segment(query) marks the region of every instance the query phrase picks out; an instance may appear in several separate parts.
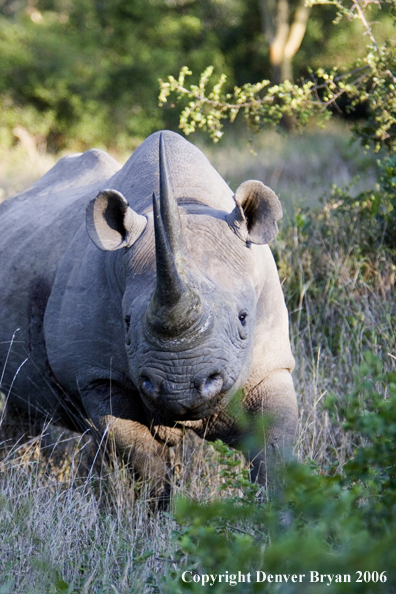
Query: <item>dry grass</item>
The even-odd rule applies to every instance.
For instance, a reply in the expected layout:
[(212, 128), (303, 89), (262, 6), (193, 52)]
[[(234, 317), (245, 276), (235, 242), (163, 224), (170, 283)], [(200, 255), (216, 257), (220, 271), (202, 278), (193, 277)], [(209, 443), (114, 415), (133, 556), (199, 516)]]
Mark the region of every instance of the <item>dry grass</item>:
[[(172, 533), (176, 526), (170, 515), (158, 511), (146, 485), (135, 481), (128, 468), (115, 456), (108, 462), (99, 455), (89, 436), (79, 436), (49, 425), (36, 437), (25, 436), (18, 441), (6, 439), (10, 432), (0, 430), (0, 521), (0, 591), (22, 594), (65, 591), (76, 592), (119, 592), (144, 591), (152, 576), (166, 574), (171, 566), (176, 568), (177, 562), (171, 562), (174, 551)], [(208, 500), (220, 495), (221, 481), (213, 447), (201, 440), (190, 437), (173, 455), (175, 470), (172, 488), (174, 495), (188, 495), (200, 500)]]
[(55, 164), (57, 159), (53, 155), (41, 154), (36, 150), (27, 150), (21, 144), (10, 150), (5, 150), (0, 147), (0, 202), (6, 198), (15, 194), (25, 189), (40, 178)]
[(258, 179), (273, 189), (280, 197), (284, 209), (290, 212), (296, 207), (318, 205), (318, 199), (328, 193), (332, 184), (342, 187), (347, 186), (356, 180), (352, 192), (356, 193), (374, 185), (374, 173), (373, 168), (375, 160), (367, 155), (356, 143), (352, 143), (352, 138), (344, 123), (333, 120), (323, 131), (317, 128), (309, 129), (301, 135), (283, 136), (270, 129), (253, 138), (252, 150), (247, 146), (245, 137), (239, 138), (236, 133), (223, 145), (200, 145), (210, 161), (233, 189), (247, 179)]
[(395, 253), (383, 243), (380, 221), (369, 214), (363, 214), (358, 205), (344, 208), (336, 198), (318, 212), (318, 216), (312, 215), (298, 224), (290, 224), (282, 230), (279, 240), (274, 246), (290, 316), (291, 337), (296, 363), (294, 379), (299, 399), (300, 423), (296, 452), (301, 461), (309, 458), (315, 461), (324, 469), (334, 466), (340, 470), (351, 455), (356, 444), (355, 437), (345, 433), (340, 419), (331, 421), (324, 405), (327, 397), (331, 395), (341, 402), (352, 392), (358, 366), (362, 364), (367, 350), (382, 358), (385, 370), (394, 370), (396, 343), (395, 325), (396, 309), (393, 295), (396, 277)]

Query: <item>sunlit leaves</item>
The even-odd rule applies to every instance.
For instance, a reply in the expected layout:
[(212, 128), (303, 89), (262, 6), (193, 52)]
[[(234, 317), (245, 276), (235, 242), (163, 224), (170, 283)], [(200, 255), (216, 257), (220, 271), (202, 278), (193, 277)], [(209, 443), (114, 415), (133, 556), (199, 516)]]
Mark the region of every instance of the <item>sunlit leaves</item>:
[[(162, 105), (172, 97), (182, 104), (179, 127), (188, 135), (201, 127), (216, 143), (223, 134), (224, 120), (234, 121), (240, 113), (250, 130), (255, 131), (266, 125), (278, 126), (287, 119), (297, 126), (304, 126), (315, 116), (320, 126), (335, 112), (334, 108), (341, 97), (346, 97), (351, 109), (363, 106), (368, 108), (368, 116), (363, 123), (355, 126), (355, 131), (367, 148), (371, 146), (376, 152), (383, 146), (389, 151), (396, 150), (396, 46), (391, 41), (377, 42), (373, 34), (368, 13), (371, 5), (381, 6), (378, 2), (354, 0), (311, 0), (309, 5), (324, 4), (336, 5), (338, 11), (337, 24), (342, 18), (359, 20), (368, 43), (365, 56), (353, 64), (345, 64), (343, 70), (336, 68), (329, 70), (321, 68), (311, 74), (311, 79), (296, 84), (286, 81), (279, 85), (271, 86), (267, 79), (253, 85), (249, 83), (227, 89), (227, 79), (223, 73), (216, 79), (213, 67), (209, 66), (200, 76), (198, 84), (186, 85), (185, 77), (193, 74), (187, 67), (183, 67), (177, 79), (170, 75), (166, 81), (160, 80), (160, 104)], [(396, 21), (395, 0), (390, 0), (385, 3), (390, 6), (390, 14)]]

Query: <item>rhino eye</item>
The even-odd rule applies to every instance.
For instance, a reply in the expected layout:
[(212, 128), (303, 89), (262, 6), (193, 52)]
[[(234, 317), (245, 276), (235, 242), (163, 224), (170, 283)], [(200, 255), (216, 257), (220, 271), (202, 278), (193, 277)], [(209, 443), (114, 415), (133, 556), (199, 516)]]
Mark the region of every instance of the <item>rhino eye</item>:
[(126, 329), (129, 330), (130, 324), (130, 315), (126, 315), (128, 316), (125, 316), (125, 319)]
[(242, 326), (245, 326), (246, 324), (247, 312), (243, 310), (243, 311), (240, 312), (238, 317), (240, 322)]

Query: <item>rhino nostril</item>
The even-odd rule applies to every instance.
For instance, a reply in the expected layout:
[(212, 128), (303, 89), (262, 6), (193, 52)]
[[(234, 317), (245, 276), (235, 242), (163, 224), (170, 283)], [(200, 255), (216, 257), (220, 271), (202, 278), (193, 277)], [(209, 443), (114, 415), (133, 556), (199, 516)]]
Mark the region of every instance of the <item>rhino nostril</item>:
[(147, 397), (152, 400), (156, 399), (158, 398), (158, 394), (153, 385), (153, 384), (150, 379), (146, 376), (141, 376), (139, 382), (139, 388), (142, 393)]
[(199, 387), (199, 392), (206, 398), (212, 398), (220, 393), (223, 386), (223, 380), (222, 376), (218, 373), (214, 373), (209, 376), (206, 379)]

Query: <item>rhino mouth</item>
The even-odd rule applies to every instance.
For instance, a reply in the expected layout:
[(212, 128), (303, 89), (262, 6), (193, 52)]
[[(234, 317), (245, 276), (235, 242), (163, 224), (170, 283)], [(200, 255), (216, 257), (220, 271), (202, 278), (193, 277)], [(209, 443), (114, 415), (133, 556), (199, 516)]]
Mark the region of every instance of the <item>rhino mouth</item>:
[(174, 420), (199, 420), (218, 412), (222, 407), (230, 391), (230, 387), (220, 372), (216, 370), (206, 375), (204, 379), (197, 379), (193, 387), (182, 389), (169, 382), (164, 382), (160, 385), (156, 384), (145, 373), (141, 374), (139, 382), (139, 391), (145, 404), (149, 410), (156, 413), (160, 413), (163, 417)]
[(219, 412), (223, 409), (222, 403), (224, 399), (224, 395), (220, 395), (215, 402), (208, 404), (206, 403), (200, 404), (193, 408), (191, 408), (185, 405), (182, 400), (176, 400), (173, 402), (167, 402), (166, 404), (153, 407), (148, 404), (147, 405), (150, 411), (159, 414), (160, 417), (168, 421), (174, 422), (181, 421), (197, 421), (202, 420)]

